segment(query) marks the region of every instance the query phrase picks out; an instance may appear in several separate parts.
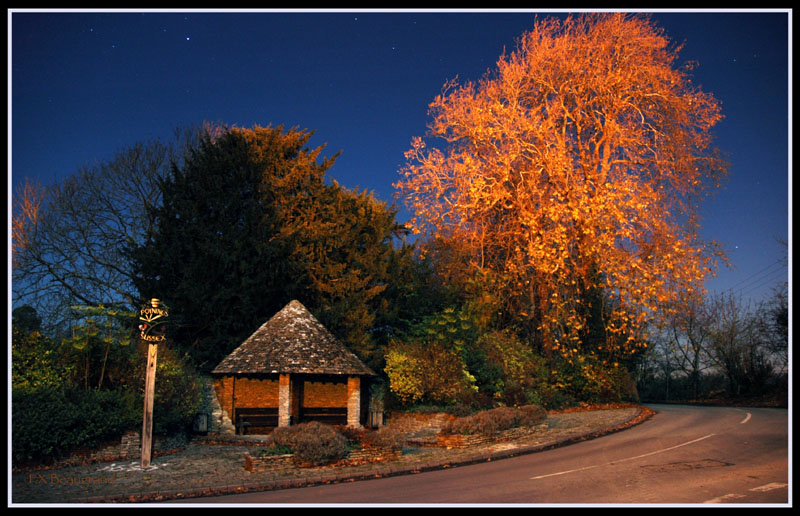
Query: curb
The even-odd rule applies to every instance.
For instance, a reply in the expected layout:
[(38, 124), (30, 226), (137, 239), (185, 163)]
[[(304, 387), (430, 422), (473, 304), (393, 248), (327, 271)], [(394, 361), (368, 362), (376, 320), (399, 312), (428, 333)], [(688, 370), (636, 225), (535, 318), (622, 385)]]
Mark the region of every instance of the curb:
[(91, 497), (81, 500), (76, 500), (72, 503), (157, 503), (166, 501), (187, 500), (195, 498), (241, 494), (349, 482), (353, 482), (394, 476), (409, 475), (505, 459), (518, 456), (540, 452), (590, 440), (621, 431), (639, 425), (651, 418), (657, 412), (641, 405), (638, 414), (626, 422), (607, 428), (581, 435), (545, 443), (492, 452), (477, 452), (473, 455), (449, 461), (437, 461), (419, 464), (402, 466), (389, 464), (380, 466), (369, 472), (357, 473), (319, 473), (297, 478), (273, 480), (247, 484), (210, 487), (191, 490), (132, 493), (110, 497)]

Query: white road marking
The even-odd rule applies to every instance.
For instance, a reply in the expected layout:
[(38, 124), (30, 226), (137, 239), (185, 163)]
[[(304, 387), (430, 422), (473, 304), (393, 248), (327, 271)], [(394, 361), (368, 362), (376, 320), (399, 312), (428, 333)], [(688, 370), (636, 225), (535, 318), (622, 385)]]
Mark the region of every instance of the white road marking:
[(744, 420), (741, 421), (740, 424), (744, 424), (748, 422), (750, 420), (751, 416), (752, 415), (748, 412)]
[(582, 468), (553, 473), (549, 474), (532, 477), (531, 480), (544, 478), (548, 477), (557, 476), (584, 470), (591, 469), (598, 466), (594, 465), (593, 466), (589, 466)]
[[(785, 488), (789, 485), (785, 483), (772, 483), (749, 489), (752, 492), (767, 492), (772, 490)], [(742, 494), (732, 493), (703, 502), (704, 503), (724, 503), (728, 501), (743, 498), (747, 495)]]
[(750, 489), (750, 491), (761, 492), (765, 492), (769, 491), (788, 487), (788, 484), (784, 483), (771, 483), (765, 485)]
[[(712, 433), (700, 438), (673, 446), (671, 447), (632, 457), (622, 459), (604, 464), (605, 465), (612, 465), (623, 462), (637, 459), (649, 456), (671, 450), (691, 444), (701, 441), (715, 435)], [(532, 480), (561, 475), (591, 469), (599, 465), (593, 465), (581, 468), (532, 477), (530, 479)]]
[(701, 441), (711, 437), (716, 434), (712, 433), (697, 439), (680, 444), (667, 448), (641, 455), (611, 462), (608, 464), (614, 464), (627, 461), (645, 457), (660, 453), (678, 448)]

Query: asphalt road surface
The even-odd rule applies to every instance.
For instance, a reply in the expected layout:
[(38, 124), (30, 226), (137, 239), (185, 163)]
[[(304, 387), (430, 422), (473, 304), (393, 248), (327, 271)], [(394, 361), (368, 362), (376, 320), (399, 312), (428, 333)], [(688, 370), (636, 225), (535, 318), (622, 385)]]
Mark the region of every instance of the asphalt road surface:
[(266, 504), (421, 505), (592, 504), (675, 504), (790, 505), (787, 409), (771, 409), (651, 405), (659, 413), (643, 424), (621, 432), (557, 449), (486, 463), (424, 473), (364, 481), (192, 500), (194, 504)]

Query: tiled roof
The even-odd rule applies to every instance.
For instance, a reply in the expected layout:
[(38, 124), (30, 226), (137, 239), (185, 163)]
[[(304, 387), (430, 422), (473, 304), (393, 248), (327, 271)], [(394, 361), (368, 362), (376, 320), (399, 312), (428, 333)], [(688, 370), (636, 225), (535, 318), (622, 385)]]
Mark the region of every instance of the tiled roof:
[(323, 374), (361, 376), (374, 376), (375, 374), (338, 340), (299, 302), (295, 300), (290, 303), (265, 323), (238, 347), (219, 363), (212, 373), (221, 374), (241, 374), (264, 373), (268, 374), (291, 373)]

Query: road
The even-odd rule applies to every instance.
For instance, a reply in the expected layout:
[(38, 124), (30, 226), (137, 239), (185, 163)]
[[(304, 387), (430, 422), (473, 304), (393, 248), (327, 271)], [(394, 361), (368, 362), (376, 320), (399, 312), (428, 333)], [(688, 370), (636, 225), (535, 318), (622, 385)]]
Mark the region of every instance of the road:
[(364, 504), (373, 505), (396, 504), (526, 504), (676, 504), (789, 504), (788, 427), (787, 410), (653, 405), (658, 414), (642, 425), (597, 439), (547, 451), (491, 462), (425, 473), (365, 481), (194, 500), (195, 503), (254, 504)]

